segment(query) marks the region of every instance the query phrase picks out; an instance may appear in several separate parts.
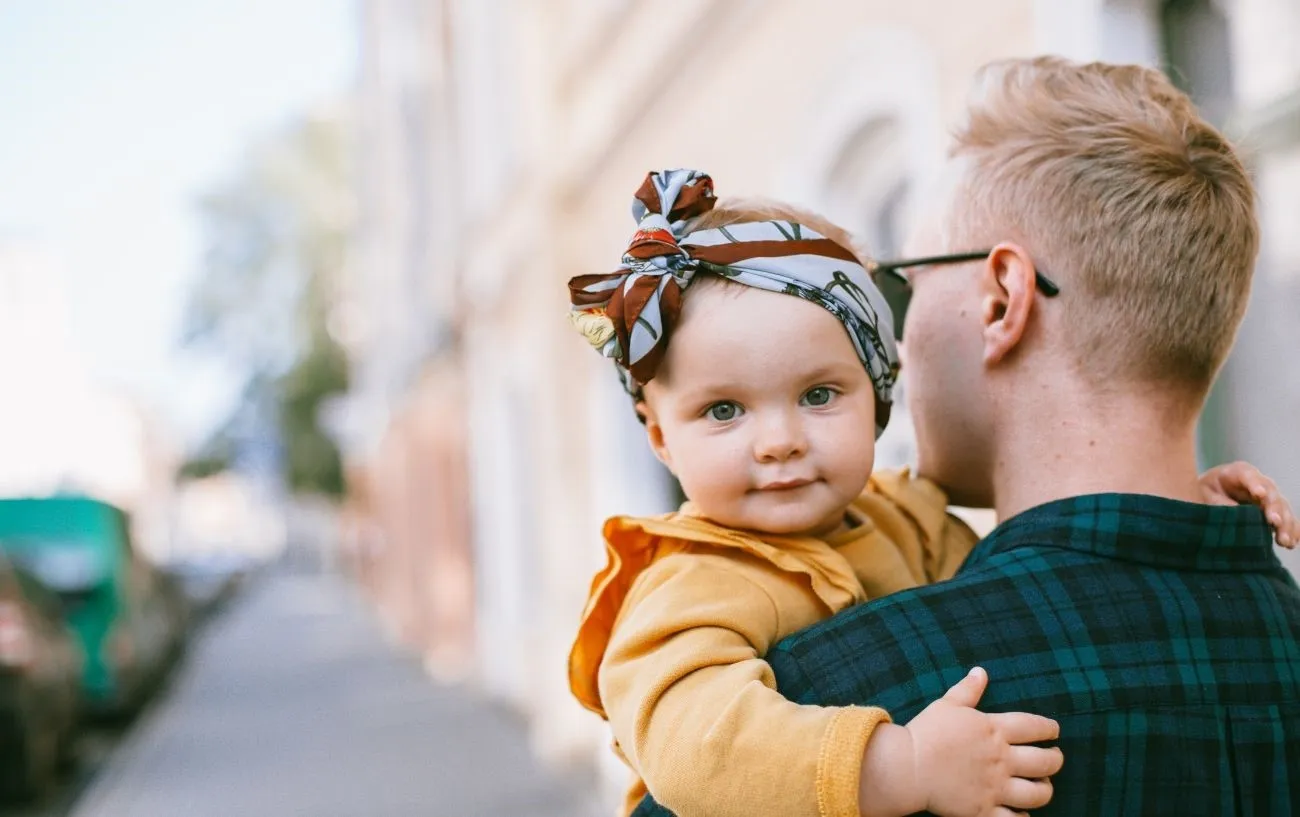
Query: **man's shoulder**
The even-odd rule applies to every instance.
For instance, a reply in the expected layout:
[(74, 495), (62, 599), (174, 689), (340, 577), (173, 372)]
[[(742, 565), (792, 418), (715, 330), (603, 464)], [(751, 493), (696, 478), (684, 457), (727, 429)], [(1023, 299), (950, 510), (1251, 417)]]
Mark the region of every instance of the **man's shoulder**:
[(904, 591), (858, 605), (784, 639), (767, 655), (782, 692), (797, 702), (825, 705), (878, 704), (896, 713), (922, 700), (932, 700), (966, 674), (969, 655), (997, 656), (1005, 645), (1005, 621), (1022, 619), (1036, 573), (1049, 572), (1077, 558), (1077, 554), (1030, 546), (999, 554), (957, 573), (951, 580)]
[(785, 639), (780, 646), (783, 650), (805, 653), (816, 649), (823, 644), (833, 644), (848, 633), (902, 620), (912, 622), (908, 626), (916, 627), (919, 621), (916, 617), (952, 609), (962, 611), (979, 605), (979, 599), (1004, 594), (1008, 585), (1025, 581), (1030, 574), (1043, 570), (1051, 570), (1053, 564), (1073, 555), (1050, 548), (1032, 546), (997, 555), (974, 566), (965, 568), (948, 580), (906, 590), (854, 606)]
[[(940, 695), (975, 665), (986, 669), (993, 683), (982, 704), (992, 711), (1031, 705), (1056, 713), (1150, 706), (1158, 702), (1210, 700), (1223, 701), (1254, 700), (1265, 682), (1279, 689), (1278, 700), (1300, 699), (1300, 682), (1293, 669), (1300, 657), (1300, 590), (1284, 570), (1191, 570), (1048, 544), (1020, 546), (990, 555), (946, 582), (907, 591), (853, 608), (780, 642), (767, 656), (782, 692), (799, 703), (828, 705), (873, 704), (884, 707), (902, 722)], [(1185, 672), (1189, 658), (1215, 681), (1207, 686)]]

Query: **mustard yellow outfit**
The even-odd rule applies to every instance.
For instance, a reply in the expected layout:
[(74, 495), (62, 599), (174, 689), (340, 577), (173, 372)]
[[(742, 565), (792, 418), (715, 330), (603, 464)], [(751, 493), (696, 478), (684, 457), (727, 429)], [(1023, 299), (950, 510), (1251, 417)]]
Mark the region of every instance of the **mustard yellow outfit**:
[(679, 512), (651, 518), (614, 517), (605, 524), (608, 564), (595, 578), (569, 662), (570, 686), (583, 705), (610, 720), (616, 752), (635, 772), (621, 812), (628, 815), (650, 787), (659, 802), (682, 817), (769, 814), (788, 816), (857, 817), (862, 756), (875, 726), (890, 719), (884, 710), (868, 707), (825, 708), (792, 704), (776, 692), (773, 673), (762, 657), (782, 638), (862, 601), (952, 576), (978, 539), (969, 528), (946, 512), (946, 497), (936, 485), (903, 472), (878, 472), (848, 511), (851, 529), (826, 539), (751, 534), (724, 528), (698, 516), (689, 503)]

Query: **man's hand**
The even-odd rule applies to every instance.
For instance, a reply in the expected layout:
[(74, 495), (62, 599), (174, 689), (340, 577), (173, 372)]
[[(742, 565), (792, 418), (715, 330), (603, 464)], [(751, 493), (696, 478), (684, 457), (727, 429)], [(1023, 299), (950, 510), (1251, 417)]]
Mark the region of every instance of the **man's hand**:
[(1274, 482), (1249, 463), (1237, 462), (1208, 469), (1199, 479), (1205, 503), (1218, 505), (1251, 504), (1260, 506), (1274, 531), (1277, 543), (1284, 547), (1293, 548), (1300, 544), (1300, 522), (1293, 513), (1290, 504), (1281, 494)]
[(1062, 768), (1063, 756), (1058, 748), (1045, 749), (1024, 744), (1053, 740), (1059, 736), (1059, 725), (1051, 719), (1026, 713), (985, 714), (975, 709), (987, 686), (988, 676), (978, 667), (904, 727), (883, 723), (872, 737), (864, 757), (859, 799), (861, 815), (904, 815), (924, 810), (949, 817), (1009, 817), (1021, 810), (1041, 807), (1051, 800), (1052, 786), (1048, 778)]

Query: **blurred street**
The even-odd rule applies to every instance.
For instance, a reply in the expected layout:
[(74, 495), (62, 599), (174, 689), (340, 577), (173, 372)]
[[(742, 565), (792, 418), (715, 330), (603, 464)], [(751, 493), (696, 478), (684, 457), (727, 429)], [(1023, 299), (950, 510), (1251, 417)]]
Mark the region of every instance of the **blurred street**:
[(253, 582), (191, 647), (192, 652), (166, 695), (141, 720), (69, 813), (79, 817), (129, 817), (226, 815), (326, 817), (363, 814), (368, 817), (506, 815), (573, 817), (586, 813), (576, 790), (541, 769), (530, 753), (522, 724), (509, 714), (466, 691), (432, 684), (416, 661), (388, 646), (368, 609), (347, 585), (335, 577), (269, 574)]

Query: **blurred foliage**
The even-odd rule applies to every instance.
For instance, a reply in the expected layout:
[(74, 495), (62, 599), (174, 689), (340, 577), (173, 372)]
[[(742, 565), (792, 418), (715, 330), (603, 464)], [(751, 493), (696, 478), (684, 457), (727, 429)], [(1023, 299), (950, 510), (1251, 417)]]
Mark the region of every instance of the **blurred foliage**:
[(206, 448), (199, 453), (190, 457), (184, 462), (179, 470), (179, 476), (181, 480), (201, 479), (218, 474), (229, 469), (233, 461), (233, 453), (230, 449), (228, 442), (214, 439), (209, 441), (210, 449)]
[(236, 411), (182, 468), (182, 476), (201, 476), (239, 465), (248, 449), (275, 452), (273, 468), (293, 491), (340, 495), (344, 489), (338, 447), (319, 425), (320, 405), (348, 388), (347, 357), (330, 333), (331, 317), (348, 253), (353, 218), (350, 132), (346, 115), (336, 113), (300, 119), (252, 148), (234, 174), (198, 202), (205, 246), (201, 273), (186, 305), (183, 342), (222, 357), (246, 376), (243, 398)]

